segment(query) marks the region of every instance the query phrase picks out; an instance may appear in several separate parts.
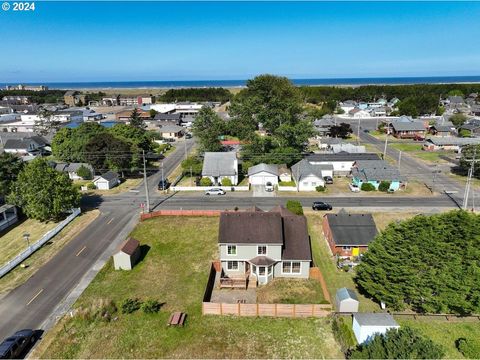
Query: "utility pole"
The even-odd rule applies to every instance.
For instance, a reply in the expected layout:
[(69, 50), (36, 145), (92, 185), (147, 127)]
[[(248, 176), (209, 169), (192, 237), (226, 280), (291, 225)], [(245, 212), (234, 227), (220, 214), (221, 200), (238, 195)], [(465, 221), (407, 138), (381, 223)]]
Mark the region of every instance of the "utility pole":
[(150, 211), (150, 205), (149, 194), (147, 177), (146, 170), (146, 165), (145, 152), (146, 151), (142, 150), (143, 158), (143, 170), (144, 180), (146, 199), (146, 212), (149, 213)]
[(162, 186), (162, 190), (165, 191), (165, 187), (164, 174), (164, 170), (163, 166), (164, 164), (162, 160), (161, 165), (161, 176)]
[(184, 143), (185, 157), (185, 161), (187, 158), (187, 140), (188, 139), (184, 138)]
[(385, 160), (386, 156), (387, 149), (388, 139), (389, 133), (388, 131), (386, 135), (385, 142), (383, 156), (383, 160)]
[[(471, 165), (469, 170), (468, 173), (466, 185), (464, 194), (463, 205), (463, 209), (466, 210), (468, 205), (468, 201), (469, 195), (472, 179), (474, 172), (476, 157), (476, 147), (474, 150), (473, 159), (468, 161), (471, 161)], [(473, 196), (473, 202), (474, 200), (474, 194)], [(474, 206), (474, 203), (471, 205)], [(474, 193), (475, 189), (473, 189)]]
[(400, 149), (399, 153), (398, 164), (398, 169), (400, 172), (401, 162), (402, 152)]
[(360, 118), (358, 119), (357, 134), (357, 145), (361, 144), (360, 143)]

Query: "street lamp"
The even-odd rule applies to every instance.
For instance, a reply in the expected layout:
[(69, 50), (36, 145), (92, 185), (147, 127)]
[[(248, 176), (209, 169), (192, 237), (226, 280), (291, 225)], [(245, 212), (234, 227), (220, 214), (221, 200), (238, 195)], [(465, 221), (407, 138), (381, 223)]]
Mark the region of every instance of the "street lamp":
[(27, 243), (27, 246), (29, 249), (30, 245), (29, 240), (30, 234), (26, 232), (26, 233), (23, 234), (23, 237)]

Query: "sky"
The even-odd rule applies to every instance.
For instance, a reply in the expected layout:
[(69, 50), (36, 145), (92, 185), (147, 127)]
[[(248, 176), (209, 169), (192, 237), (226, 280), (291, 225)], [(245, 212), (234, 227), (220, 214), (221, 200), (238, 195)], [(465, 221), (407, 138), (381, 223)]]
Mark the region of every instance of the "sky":
[(271, 73), (296, 78), (334, 78), (480, 75), (480, 2), (210, 2), (37, 2), (34, 12), (0, 11), (0, 82), (52, 82), (198, 80), (227, 80), (246, 79), (261, 73)]

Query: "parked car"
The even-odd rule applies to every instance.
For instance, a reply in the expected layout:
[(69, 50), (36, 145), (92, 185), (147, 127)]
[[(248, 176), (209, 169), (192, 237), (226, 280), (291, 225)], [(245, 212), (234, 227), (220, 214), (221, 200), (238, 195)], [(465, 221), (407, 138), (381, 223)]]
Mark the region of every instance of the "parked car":
[(172, 143), (176, 141), (175, 139), (171, 138), (165, 138), (162, 140), (168, 143)]
[(274, 191), (274, 187), (272, 183), (271, 182), (267, 182), (265, 185), (265, 191), (269, 192), (273, 192)]
[(364, 129), (363, 131), (364, 133), (368, 133), (371, 131), (368, 129)]
[(16, 359), (22, 357), (26, 351), (33, 345), (36, 339), (36, 334), (34, 330), (29, 329), (25, 329), (16, 332), (11, 336), (5, 339), (0, 345), (0, 359)]
[(207, 190), (206, 189), (205, 195), (225, 195), (226, 193), (225, 191), (219, 188), (212, 188)]
[(326, 184), (333, 184), (333, 178), (330, 176), (324, 176), (324, 178), (323, 178)]
[(312, 205), (312, 210), (332, 210), (332, 206), (330, 204), (320, 201), (314, 201)]
[(169, 188), (170, 184), (168, 180), (169, 179), (161, 179), (159, 182), (158, 186), (158, 190), (165, 190)]
[(186, 139), (191, 139), (192, 138), (192, 134), (188, 133), (186, 133), (185, 136)]
[(360, 192), (360, 187), (359, 189), (358, 185), (350, 183), (348, 186), (349, 186), (350, 191), (355, 192)]

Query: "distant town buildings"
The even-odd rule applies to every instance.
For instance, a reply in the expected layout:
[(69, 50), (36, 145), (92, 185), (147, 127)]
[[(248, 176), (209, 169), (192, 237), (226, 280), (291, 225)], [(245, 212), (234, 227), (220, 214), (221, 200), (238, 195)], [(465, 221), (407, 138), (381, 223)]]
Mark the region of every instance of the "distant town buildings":
[(48, 86), (40, 85), (28, 85), (21, 84), (17, 85), (6, 85), (5, 89), (8, 91), (9, 90), (17, 90), (36, 91), (44, 91), (48, 90)]

